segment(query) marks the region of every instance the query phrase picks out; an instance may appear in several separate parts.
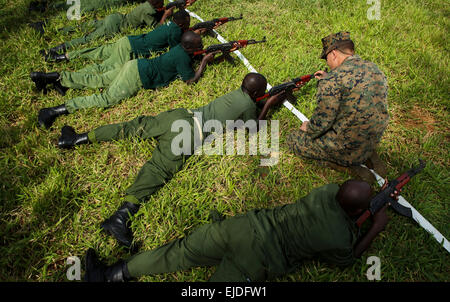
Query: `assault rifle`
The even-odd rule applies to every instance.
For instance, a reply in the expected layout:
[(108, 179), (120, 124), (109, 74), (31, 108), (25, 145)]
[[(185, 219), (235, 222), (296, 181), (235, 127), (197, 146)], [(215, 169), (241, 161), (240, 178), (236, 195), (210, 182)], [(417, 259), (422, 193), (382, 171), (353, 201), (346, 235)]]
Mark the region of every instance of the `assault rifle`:
[(242, 14), (238, 18), (234, 17), (230, 17), (216, 18), (211, 20), (198, 23), (189, 29), (190, 30), (192, 31), (200, 29), (206, 29), (208, 35), (215, 38), (217, 34), (216, 34), (212, 31), (219, 26), (224, 24), (230, 21), (234, 21), (243, 19)]
[(269, 92), (262, 96), (256, 99), (257, 102), (277, 94), (281, 92), (286, 92), (286, 98), (292, 102), (296, 103), (296, 99), (292, 94), (292, 92), (297, 90), (301, 88), (301, 87), (312, 79), (314, 78), (314, 74), (310, 74), (295, 78), (288, 82), (283, 83), (279, 85), (272, 87), (269, 91)]
[(212, 45), (207, 47), (206, 49), (194, 52), (194, 56), (202, 55), (206, 53), (210, 53), (219, 51), (223, 53), (224, 58), (230, 62), (230, 63), (234, 64), (234, 60), (230, 55), (230, 53), (237, 50), (245, 47), (248, 45), (262, 43), (266, 42), (266, 37), (264, 37), (261, 41), (257, 41), (253, 39), (251, 40), (240, 40), (232, 41), (227, 43), (219, 44)]
[(407, 171), (395, 180), (388, 182), (387, 186), (378, 193), (371, 201), (368, 209), (357, 219), (356, 224), (359, 228), (366, 219), (377, 212), (382, 208), (388, 203), (390, 203), (392, 208), (399, 214), (403, 216), (412, 218), (412, 213), (411, 209), (402, 205), (398, 203), (397, 199), (403, 186), (410, 181), (411, 178), (424, 169), (426, 163), (419, 159), (419, 166), (411, 169)]
[(173, 7), (175, 7), (179, 9), (185, 8), (188, 6), (192, 5), (196, 0), (176, 0), (169, 3), (164, 7), (157, 9), (157, 11), (162, 11), (167, 10)]

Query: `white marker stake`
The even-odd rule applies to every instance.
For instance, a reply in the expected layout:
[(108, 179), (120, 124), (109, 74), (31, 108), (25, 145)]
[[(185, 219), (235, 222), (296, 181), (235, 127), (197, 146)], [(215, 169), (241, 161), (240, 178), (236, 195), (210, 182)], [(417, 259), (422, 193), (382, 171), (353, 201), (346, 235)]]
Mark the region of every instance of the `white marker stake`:
[[(309, 120), (303, 114), (292, 105), (289, 101), (285, 100), (283, 103), (284, 106), (295, 115), (303, 122)], [(252, 66), (248, 60), (243, 56), (241, 52), (237, 50), (237, 51), (232, 52), (235, 53), (238, 57), (244, 64), (250, 72), (252, 72), (257, 73), (256, 69)], [(216, 30), (212, 31), (217, 35), (216, 38), (222, 43), (228, 43), (228, 41), (223, 38)], [(201, 22), (205, 21), (196, 14), (188, 10), (186, 10), (191, 16), (197, 19)], [(272, 86), (268, 84), (266, 89), (271, 90)]]
[[(413, 207), (401, 196), (399, 196), (399, 203), (411, 209), (413, 216), (413, 218), (420, 226), (433, 235), (436, 240), (450, 253), (450, 245), (448, 240), (435, 228)], [(283, 104), (286, 108), (299, 118), (303, 122), (308, 121), (305, 115), (304, 115), (293, 106), (289, 101), (285, 100)], [(233, 52), (238, 56), (250, 72), (257, 72), (245, 57), (238, 51)], [(370, 170), (375, 176), (380, 186), (384, 185), (384, 181), (374, 170)], [(217, 31), (213, 30), (217, 35), (217, 39), (221, 42), (226, 44), (227, 42)], [(191, 16), (197, 19), (202, 22), (204, 22), (204, 20), (194, 13), (188, 10), (186, 10)], [(268, 89), (272, 88), (268, 83)]]

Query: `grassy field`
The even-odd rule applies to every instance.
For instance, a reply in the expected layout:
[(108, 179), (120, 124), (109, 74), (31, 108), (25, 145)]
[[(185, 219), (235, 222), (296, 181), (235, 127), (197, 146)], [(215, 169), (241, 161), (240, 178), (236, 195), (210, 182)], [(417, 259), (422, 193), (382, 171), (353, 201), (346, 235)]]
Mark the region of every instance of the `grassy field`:
[[(47, 33), (42, 37), (26, 25), (43, 17), (27, 11), (29, 0), (0, 0), (0, 172), (0, 281), (66, 281), (66, 257), (75, 256), (82, 258), (89, 247), (94, 247), (109, 264), (131, 255), (99, 230), (99, 224), (120, 206), (125, 189), (131, 185), (140, 167), (150, 158), (157, 142), (130, 140), (81, 146), (71, 151), (58, 150), (56, 143), (63, 125), (72, 125), (80, 133), (106, 124), (126, 121), (141, 115), (153, 115), (177, 107), (193, 108), (201, 106), (238, 87), (247, 70), (241, 62), (234, 66), (226, 62), (208, 67), (200, 81), (189, 88), (180, 79), (163, 89), (143, 91), (112, 108), (83, 110), (58, 119), (50, 131), (37, 127), (37, 115), (40, 108), (59, 105), (76, 96), (92, 94), (96, 91), (70, 90), (64, 98), (53, 91), (45, 95), (35, 92), (29, 76), (31, 71), (78, 70), (90, 61), (76, 60), (58, 65), (44, 62), (38, 50), (57, 45), (70, 38), (57, 30), (65, 25), (78, 23), (67, 20), (65, 12), (44, 15), (48, 21)], [(217, 17), (244, 15), (244, 20), (226, 24), (217, 30), (228, 40), (268, 38), (267, 44), (252, 45), (241, 51), (256, 69), (267, 77), (271, 85), (325, 68), (325, 62), (318, 58), (321, 51), (321, 38), (333, 32), (350, 31), (360, 56), (377, 64), (388, 78), (390, 123), (378, 150), (389, 169), (389, 177), (394, 178), (417, 163), (419, 157), (427, 161), (427, 167), (406, 186), (403, 196), (446, 237), (450, 238), (449, 109), (449, 27), (450, 3), (443, 0), (404, 1), (382, 0), (380, 21), (367, 19), (368, 5), (365, 0), (321, 0), (307, 1), (285, 0), (198, 0), (190, 9), (206, 20)], [(271, 168), (267, 177), (261, 178), (258, 173), (261, 156), (195, 156), (189, 159), (184, 169), (142, 206), (133, 220), (134, 237), (143, 244), (141, 249), (151, 249), (189, 232), (196, 227), (209, 222), (209, 211), (215, 208), (229, 217), (255, 208), (272, 207), (293, 202), (319, 185), (344, 182), (349, 176), (320, 166), (316, 163), (293, 155), (284, 144), (287, 134), (300, 126), (300, 120), (282, 107), (270, 117), (280, 121), (280, 162)], [(382, 281), (449, 281), (450, 256), (432, 237), (413, 221), (389, 211), (391, 222), (366, 253), (352, 266), (341, 270), (315, 260), (307, 261), (297, 272), (276, 281), (366, 281), (367, 256), (380, 256)], [(139, 281), (205, 281), (214, 272), (214, 268), (197, 268), (188, 271), (145, 277)], [(315, 107), (315, 83), (311, 82), (296, 94), (298, 98), (297, 108), (309, 118)], [(217, 44), (217, 40), (205, 36), (204, 45)], [(97, 19), (105, 16), (113, 10), (103, 10), (96, 13)], [(94, 46), (106, 42), (101, 39), (87, 46)], [(132, 7), (121, 7), (119, 12), (128, 12)], [(132, 34), (147, 32), (142, 29), (128, 32)], [(91, 19), (95, 14), (88, 14), (83, 19)]]

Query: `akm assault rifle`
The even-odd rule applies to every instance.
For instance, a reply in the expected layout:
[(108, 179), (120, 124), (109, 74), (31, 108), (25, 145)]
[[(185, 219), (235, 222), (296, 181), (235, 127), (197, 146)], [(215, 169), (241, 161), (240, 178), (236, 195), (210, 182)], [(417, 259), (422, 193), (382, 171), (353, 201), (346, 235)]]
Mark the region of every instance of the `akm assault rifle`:
[(216, 18), (211, 20), (198, 23), (189, 29), (190, 30), (192, 31), (200, 29), (206, 29), (208, 35), (215, 38), (218, 35), (213, 32), (213, 28), (214, 29), (228, 22), (233, 21), (239, 20), (243, 19), (242, 14), (238, 18), (234, 17), (230, 17)]
[(237, 50), (245, 47), (248, 45), (262, 43), (266, 42), (266, 37), (264, 37), (261, 41), (257, 41), (253, 39), (251, 40), (239, 40), (221, 44), (217, 44), (209, 46), (206, 49), (194, 52), (194, 56), (196, 56), (219, 51), (222, 52), (222, 53), (226, 60), (227, 60), (233, 64), (234, 64), (234, 60), (230, 55), (230, 53)]
[(164, 7), (157, 9), (157, 11), (164, 11), (169, 9), (173, 7), (175, 7), (179, 9), (185, 8), (188, 6), (192, 5), (196, 0), (176, 0), (171, 2)]
[(412, 218), (412, 213), (411, 209), (402, 205), (398, 203), (397, 198), (400, 194), (402, 187), (411, 180), (411, 178), (424, 169), (426, 163), (419, 159), (419, 166), (411, 169), (407, 171), (395, 180), (388, 182), (387, 186), (377, 194), (371, 201), (368, 209), (357, 219), (356, 224), (359, 228), (365, 220), (376, 213), (388, 203), (390, 203), (392, 208), (399, 214), (403, 216)]
[(292, 80), (273, 87), (269, 90), (269, 92), (262, 96), (256, 99), (257, 102), (277, 94), (281, 92), (286, 92), (286, 98), (292, 102), (294, 103), (296, 102), (296, 98), (292, 95), (292, 92), (297, 90), (301, 88), (301, 87), (312, 79), (314, 78), (314, 74), (308, 74), (310, 75), (306, 75), (292, 79)]

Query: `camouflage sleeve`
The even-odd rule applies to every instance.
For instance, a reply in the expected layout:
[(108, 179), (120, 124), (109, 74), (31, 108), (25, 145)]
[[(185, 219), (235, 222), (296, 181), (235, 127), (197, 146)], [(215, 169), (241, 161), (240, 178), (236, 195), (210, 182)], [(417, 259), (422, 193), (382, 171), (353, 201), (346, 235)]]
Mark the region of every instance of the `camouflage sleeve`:
[(320, 80), (318, 87), (317, 96), (317, 105), (311, 118), (307, 128), (307, 132), (311, 137), (315, 138), (320, 136), (331, 128), (336, 118), (339, 107), (339, 101), (341, 97), (341, 86), (338, 81), (338, 77), (334, 76)]

